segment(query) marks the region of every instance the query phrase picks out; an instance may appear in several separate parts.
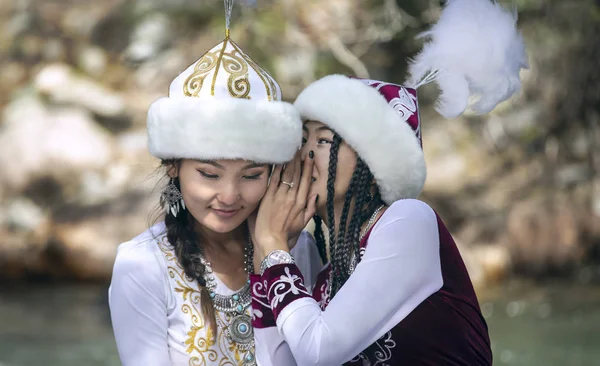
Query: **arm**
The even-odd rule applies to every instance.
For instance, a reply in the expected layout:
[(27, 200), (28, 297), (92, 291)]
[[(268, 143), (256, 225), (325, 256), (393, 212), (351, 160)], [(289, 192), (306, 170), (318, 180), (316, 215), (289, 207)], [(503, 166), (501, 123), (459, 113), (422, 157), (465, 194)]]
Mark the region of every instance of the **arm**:
[(304, 287), (302, 276), (295, 265), (277, 265), (266, 270), (262, 278), (267, 284), (267, 295), (278, 326), (299, 365), (339, 365), (351, 359), (400, 322), (423, 301), (443, 285), (439, 253), (439, 239), (436, 216), (426, 204), (416, 200), (405, 200), (392, 205), (373, 230), (365, 255), (353, 274), (323, 312)]
[(113, 271), (113, 275), (109, 293), (109, 303), (114, 333), (121, 361), (124, 366), (158, 366), (171, 365), (168, 349), (167, 336), (168, 323), (167, 321), (166, 286), (160, 264), (154, 254), (141, 247), (137, 243), (129, 242), (119, 248)]
[[(253, 312), (252, 316), (255, 338), (255, 348), (257, 360), (260, 365), (295, 365), (296, 363), (288, 346), (276, 326), (274, 316), (267, 299), (266, 289), (262, 283), (260, 275), (251, 275), (252, 303)], [(297, 241), (293, 246), (292, 254), (296, 259), (302, 273), (308, 278), (313, 278), (322, 266), (313, 238), (308, 232), (302, 232)]]

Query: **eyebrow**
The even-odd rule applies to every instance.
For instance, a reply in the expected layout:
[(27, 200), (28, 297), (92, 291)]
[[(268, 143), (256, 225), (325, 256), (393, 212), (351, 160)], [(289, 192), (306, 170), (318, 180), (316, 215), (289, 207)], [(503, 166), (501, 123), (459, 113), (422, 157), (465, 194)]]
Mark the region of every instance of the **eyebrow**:
[(209, 160), (197, 160), (201, 163), (203, 163), (211, 165), (216, 167), (220, 169), (224, 169), (224, 167), (220, 164), (215, 161)]
[(243, 168), (245, 170), (253, 168), (262, 167), (263, 167), (268, 164), (258, 163), (251, 163), (247, 165)]
[(329, 131), (333, 133), (334, 131), (330, 128), (326, 126), (322, 126), (316, 129), (318, 131), (322, 131), (324, 130)]
[[(331, 133), (335, 132), (330, 128), (327, 126), (321, 126), (316, 129), (316, 131), (324, 131), (322, 130), (333, 132)], [(304, 131), (309, 132), (308, 128), (304, 125), (302, 127)]]
[[(201, 163), (203, 163), (211, 165), (216, 167), (220, 169), (225, 169), (224, 166), (212, 160), (197, 160)], [(258, 163), (251, 163), (241, 168), (244, 170), (260, 167), (267, 165), (268, 164)]]

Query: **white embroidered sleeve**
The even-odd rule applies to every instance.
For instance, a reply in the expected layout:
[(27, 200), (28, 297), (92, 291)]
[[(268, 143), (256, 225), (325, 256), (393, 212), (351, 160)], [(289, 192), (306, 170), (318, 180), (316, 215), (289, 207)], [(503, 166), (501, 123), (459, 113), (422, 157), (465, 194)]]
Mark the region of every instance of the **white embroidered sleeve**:
[(163, 366), (171, 364), (168, 348), (167, 333), (168, 326), (167, 317), (166, 293), (167, 289), (163, 273), (160, 264), (154, 254), (133, 241), (120, 245), (114, 266), (112, 281), (109, 290), (109, 303), (113, 328), (120, 358), (123, 366)]
[[(252, 313), (255, 338), (255, 351), (258, 364), (262, 366), (279, 365), (294, 366), (296, 363), (288, 345), (277, 328), (268, 301), (264, 285), (260, 280), (260, 276), (253, 276), (252, 279), (253, 315)], [(314, 278), (322, 265), (312, 236), (307, 232), (303, 232), (300, 236), (297, 243), (291, 251), (301, 271), (307, 278)]]
[[(270, 300), (282, 305), (273, 308), (278, 326), (299, 365), (339, 365), (350, 360), (378, 339), (402, 320), (423, 301), (443, 286), (439, 250), (439, 238), (436, 215), (429, 206), (419, 200), (403, 200), (395, 203), (388, 209), (373, 229), (363, 258), (349, 279), (331, 301), (324, 312), (310, 296), (294, 295), (298, 282), (286, 287), (286, 294), (274, 290), (274, 282), (268, 290)], [(282, 282), (283, 274), (276, 282)]]

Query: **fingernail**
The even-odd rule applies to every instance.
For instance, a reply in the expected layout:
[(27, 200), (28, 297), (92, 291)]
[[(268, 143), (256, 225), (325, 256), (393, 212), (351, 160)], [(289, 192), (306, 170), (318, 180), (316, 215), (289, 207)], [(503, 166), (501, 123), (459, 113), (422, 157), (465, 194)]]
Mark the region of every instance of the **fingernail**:
[(313, 159), (314, 157), (314, 151), (312, 150), (308, 152), (310, 153), (308, 154), (310, 159)]

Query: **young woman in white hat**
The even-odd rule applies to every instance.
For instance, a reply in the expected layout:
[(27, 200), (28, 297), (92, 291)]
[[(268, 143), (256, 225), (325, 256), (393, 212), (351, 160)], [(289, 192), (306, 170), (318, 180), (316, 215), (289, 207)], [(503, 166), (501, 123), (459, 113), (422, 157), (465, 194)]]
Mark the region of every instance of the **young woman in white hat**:
[[(454, 0), (447, 3), (439, 21), (428, 34), (431, 40), (411, 65), (410, 88), (380, 81), (355, 79), (339, 75), (328, 76), (311, 84), (300, 94), (295, 103), (304, 122), (303, 172), (301, 176), (285, 169), (281, 181), (294, 183), (293, 187), (277, 183), (277, 173), (261, 204), (256, 222), (255, 255), (262, 257), (261, 278), (253, 278), (253, 305), (263, 316), (254, 320), (259, 347), (264, 329), (278, 328), (299, 365), (492, 365), (492, 357), (487, 327), (467, 271), (452, 237), (435, 211), (417, 198), (423, 189), (426, 173), (422, 148), (416, 86), (436, 80), (443, 94), (437, 110), (446, 117), (458, 116), (467, 108), (469, 96), (479, 95), (479, 101), (471, 107), (477, 112), (485, 114), (520, 88), (519, 70), (527, 65), (523, 41), (515, 26), (515, 18), (494, 2), (486, 0)], [(299, 271), (285, 241), (296, 220), (306, 214), (305, 204), (318, 194), (316, 244), (326, 266), (316, 273), (305, 275)], [(321, 219), (329, 229), (329, 240), (326, 244), (321, 228)]]
[[(302, 125), (298, 112), (292, 105), (281, 101), (281, 92), (277, 82), (234, 43), (227, 32), (225, 40), (211, 49), (172, 81), (168, 96), (153, 103), (149, 109), (147, 121), (150, 153), (161, 160), (169, 179), (161, 197), (166, 213), (165, 220), (133, 239), (119, 246), (109, 293), (111, 316), (118, 349), (123, 365), (256, 365), (253, 329), (251, 323), (250, 275), (253, 271), (253, 250), (246, 218), (255, 211), (267, 188), (273, 164), (281, 164), (291, 160), (301, 147)], [(311, 236), (300, 233), (303, 227), (301, 222), (290, 237), (304, 258), (310, 259)], [(263, 337), (268, 344), (276, 345), (291, 357), (279, 334), (275, 331)]]

